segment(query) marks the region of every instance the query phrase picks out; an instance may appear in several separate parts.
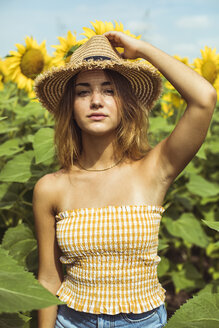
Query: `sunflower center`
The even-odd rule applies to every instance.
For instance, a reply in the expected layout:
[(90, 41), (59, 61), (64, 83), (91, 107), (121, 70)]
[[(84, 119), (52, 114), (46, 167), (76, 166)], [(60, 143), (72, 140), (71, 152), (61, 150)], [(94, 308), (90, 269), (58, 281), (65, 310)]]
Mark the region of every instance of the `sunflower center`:
[(217, 69), (215, 63), (211, 61), (206, 61), (208, 62), (203, 63), (202, 68), (202, 73), (205, 78), (212, 84), (214, 83), (217, 76)]
[(43, 55), (39, 49), (30, 49), (29, 51), (28, 49), (22, 57), (20, 66), (21, 68), (21, 72), (27, 77), (33, 79), (40, 73), (41, 73), (44, 67), (44, 59)]

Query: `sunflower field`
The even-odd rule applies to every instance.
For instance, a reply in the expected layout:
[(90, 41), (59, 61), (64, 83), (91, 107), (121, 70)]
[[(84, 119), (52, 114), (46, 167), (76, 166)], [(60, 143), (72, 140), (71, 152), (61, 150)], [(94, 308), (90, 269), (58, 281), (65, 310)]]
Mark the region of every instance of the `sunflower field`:
[[(37, 282), (37, 244), (35, 235), (32, 208), (32, 196), (33, 188), (37, 180), (44, 175), (59, 169), (53, 142), (53, 117), (38, 103), (33, 89), (35, 76), (54, 66), (66, 65), (75, 49), (94, 35), (113, 30), (121, 31), (136, 38), (141, 38), (126, 31), (121, 23), (96, 21), (91, 23), (91, 27), (84, 27), (81, 40), (77, 40), (76, 33), (68, 31), (66, 37), (58, 37), (59, 44), (53, 46), (54, 52), (52, 56), (48, 54), (45, 41), (40, 44), (32, 37), (26, 37), (24, 44), (16, 44), (16, 50), (10, 51), (8, 55), (0, 60), (0, 170), (0, 236), (1, 240), (0, 251), (0, 327), (37, 327), (36, 309), (62, 303)], [(191, 162), (178, 177), (167, 193), (164, 205), (165, 212), (161, 221), (159, 251), (161, 261), (158, 267), (159, 280), (166, 291), (166, 306), (168, 313), (168, 322), (166, 327), (183, 328), (193, 327), (214, 328), (219, 327), (219, 205), (219, 190), (218, 186), (219, 168), (219, 114), (217, 105), (205, 142)], [(169, 82), (163, 79), (163, 93), (150, 115), (149, 139), (152, 146), (169, 135), (185, 110), (185, 102)], [(215, 88), (219, 97), (219, 55), (216, 50), (206, 46), (201, 51), (200, 58), (196, 58), (192, 64), (187, 58), (176, 57), (208, 80)]]

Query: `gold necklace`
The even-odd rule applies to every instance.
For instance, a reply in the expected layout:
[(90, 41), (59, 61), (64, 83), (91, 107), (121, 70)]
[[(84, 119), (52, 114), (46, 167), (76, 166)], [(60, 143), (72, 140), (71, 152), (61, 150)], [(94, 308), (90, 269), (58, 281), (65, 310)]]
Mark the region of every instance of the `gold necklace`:
[(103, 169), (87, 169), (81, 165), (81, 164), (78, 160), (78, 164), (83, 170), (95, 172), (104, 171), (111, 169), (116, 166), (122, 161), (123, 157), (122, 158), (111, 166)]

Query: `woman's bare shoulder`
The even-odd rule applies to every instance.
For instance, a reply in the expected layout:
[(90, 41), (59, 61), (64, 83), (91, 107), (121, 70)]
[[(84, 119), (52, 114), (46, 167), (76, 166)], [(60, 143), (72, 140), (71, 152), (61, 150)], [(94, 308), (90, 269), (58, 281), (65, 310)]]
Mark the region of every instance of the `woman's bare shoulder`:
[(48, 192), (50, 194), (56, 193), (62, 183), (64, 176), (66, 175), (64, 170), (61, 169), (61, 170), (51, 173), (45, 175), (40, 178), (36, 183), (34, 189), (34, 193), (37, 194), (39, 193), (42, 194), (46, 193), (48, 196)]

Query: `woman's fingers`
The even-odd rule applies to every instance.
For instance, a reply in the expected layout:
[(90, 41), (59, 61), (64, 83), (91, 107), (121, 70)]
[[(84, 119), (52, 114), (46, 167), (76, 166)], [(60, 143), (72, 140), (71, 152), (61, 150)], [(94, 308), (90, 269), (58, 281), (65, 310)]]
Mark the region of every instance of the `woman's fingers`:
[(113, 46), (118, 47), (124, 47), (124, 44), (119, 33), (121, 32), (107, 32), (103, 34), (109, 39), (109, 40)]
[(105, 32), (104, 34), (108, 39), (114, 48), (115, 47), (120, 47), (124, 48), (124, 53), (120, 55), (124, 58), (128, 58), (132, 59), (137, 58), (136, 54), (136, 50), (138, 46), (139, 40), (137, 40), (127, 35), (122, 32), (115, 31)]

